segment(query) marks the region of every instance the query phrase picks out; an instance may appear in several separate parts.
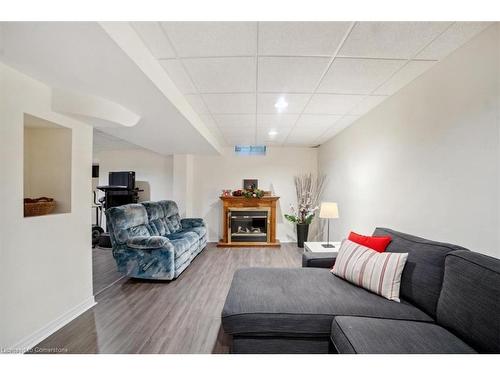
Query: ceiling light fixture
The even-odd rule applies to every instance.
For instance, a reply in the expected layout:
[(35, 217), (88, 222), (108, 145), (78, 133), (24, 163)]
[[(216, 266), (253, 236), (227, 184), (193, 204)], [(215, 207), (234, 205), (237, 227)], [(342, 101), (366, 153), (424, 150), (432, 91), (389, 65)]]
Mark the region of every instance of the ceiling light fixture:
[(284, 111), (288, 106), (288, 102), (283, 98), (285, 97), (280, 97), (274, 105), (276, 109), (280, 112)]
[(276, 137), (274, 136), (278, 135), (278, 131), (274, 130), (270, 130), (268, 133), (269, 136), (272, 137)]

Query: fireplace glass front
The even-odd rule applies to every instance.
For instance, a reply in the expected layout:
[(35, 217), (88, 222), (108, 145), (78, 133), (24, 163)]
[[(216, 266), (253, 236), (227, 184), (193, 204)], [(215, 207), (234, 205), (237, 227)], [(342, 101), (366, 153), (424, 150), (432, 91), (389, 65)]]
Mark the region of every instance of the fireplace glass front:
[(267, 242), (268, 220), (268, 211), (260, 209), (261, 210), (231, 210), (229, 213), (230, 242)]

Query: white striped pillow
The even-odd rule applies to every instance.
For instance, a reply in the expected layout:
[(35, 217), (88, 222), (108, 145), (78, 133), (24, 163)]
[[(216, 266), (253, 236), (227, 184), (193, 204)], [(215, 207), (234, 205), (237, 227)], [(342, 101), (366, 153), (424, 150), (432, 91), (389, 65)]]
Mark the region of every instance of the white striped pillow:
[(340, 247), (332, 272), (333, 274), (354, 284), (384, 297), (392, 301), (400, 302), (399, 296), (401, 276), (404, 267), (408, 256), (408, 253), (395, 253), (385, 252), (381, 253), (351, 241), (345, 240)]

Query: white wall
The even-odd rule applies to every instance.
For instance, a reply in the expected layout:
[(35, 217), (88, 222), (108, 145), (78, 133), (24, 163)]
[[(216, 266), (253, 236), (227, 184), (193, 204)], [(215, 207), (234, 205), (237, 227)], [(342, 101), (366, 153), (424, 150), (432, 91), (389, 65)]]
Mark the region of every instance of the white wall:
[[(91, 187), (92, 127), (51, 111), (51, 93), (50, 88), (1, 64), (0, 65), (0, 112), (1, 117), (0, 136), (0, 195), (2, 199), (0, 216), (0, 348), (20, 348), (32, 345), (94, 304), (92, 292), (92, 272), (89, 205), (88, 197)], [(24, 112), (72, 129), (72, 213), (23, 218), (23, 120)]]
[(32, 127), (27, 127), (25, 120), (24, 137), (24, 198), (30, 198), (49, 197), (55, 199), (56, 205), (53, 213), (66, 213), (71, 211), (71, 154), (72, 134), (71, 129), (66, 128)]
[(151, 200), (155, 201), (172, 198), (172, 186), (173, 160), (172, 156), (164, 156), (148, 150), (142, 149), (122, 149), (118, 150), (101, 151), (94, 153), (93, 162), (99, 164), (99, 185), (108, 185), (108, 174), (112, 171), (135, 171), (136, 175), (136, 186), (145, 190), (144, 192), (139, 194), (140, 200)]
[(328, 142), (319, 148), (319, 169), (331, 176), (323, 199), (339, 202), (340, 218), (334, 222), (334, 237), (339, 240), (351, 230), (369, 234), (377, 226), (384, 226), (432, 239), (455, 243), (486, 254), (500, 256), (499, 187), (499, 86), (500, 72), (499, 27), (497, 23), (461, 48)]
[[(142, 149), (121, 149), (119, 150), (108, 150), (95, 152), (93, 158), (93, 162), (99, 164), (99, 177), (98, 182), (94, 185), (108, 185), (108, 174), (112, 171), (136, 171), (136, 186), (144, 191), (139, 193), (139, 201), (172, 199), (173, 195), (173, 156), (164, 156), (148, 150)], [(101, 227), (105, 228), (105, 215), (103, 214)], [(93, 223), (95, 220), (95, 210), (92, 214)], [(97, 191), (99, 197), (103, 195), (102, 191)]]
[(317, 173), (317, 149), (311, 148), (290, 148), (268, 147), (267, 156), (238, 156), (234, 154), (233, 148), (225, 148), (223, 154), (217, 156), (193, 155), (193, 201), (192, 208), (194, 217), (202, 217), (207, 223), (209, 231), (209, 241), (219, 241), (221, 234), (221, 206), (219, 198), (223, 189), (242, 189), (243, 179), (259, 179), (259, 189), (269, 190), (279, 197), (277, 215), (277, 236), (280, 241), (286, 242), (295, 240), (294, 225), (284, 221), (283, 214), (287, 212), (290, 204), (296, 205), (296, 197), (293, 176), (304, 173)]

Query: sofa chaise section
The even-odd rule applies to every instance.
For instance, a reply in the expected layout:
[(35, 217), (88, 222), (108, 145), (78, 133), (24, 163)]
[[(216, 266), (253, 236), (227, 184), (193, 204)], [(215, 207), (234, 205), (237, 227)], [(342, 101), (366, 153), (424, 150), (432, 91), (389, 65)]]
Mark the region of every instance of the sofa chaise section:
[[(353, 315), (422, 321), (432, 321), (431, 317), (417, 308), (405, 302), (397, 303), (385, 299), (334, 276), (326, 269), (313, 268), (293, 269), (267, 268), (248, 268), (236, 271), (222, 313), (222, 323), (225, 332), (233, 336), (233, 353), (251, 352), (245, 344), (253, 345), (258, 348), (257, 342), (260, 338), (264, 346), (260, 346), (259, 353), (266, 347), (273, 353), (281, 353), (285, 347), (287, 351), (300, 351), (295, 347), (303, 345), (306, 338), (315, 349), (307, 352), (324, 353), (329, 352), (329, 339), (333, 318), (337, 315)], [(272, 337), (277, 346), (270, 345)]]

